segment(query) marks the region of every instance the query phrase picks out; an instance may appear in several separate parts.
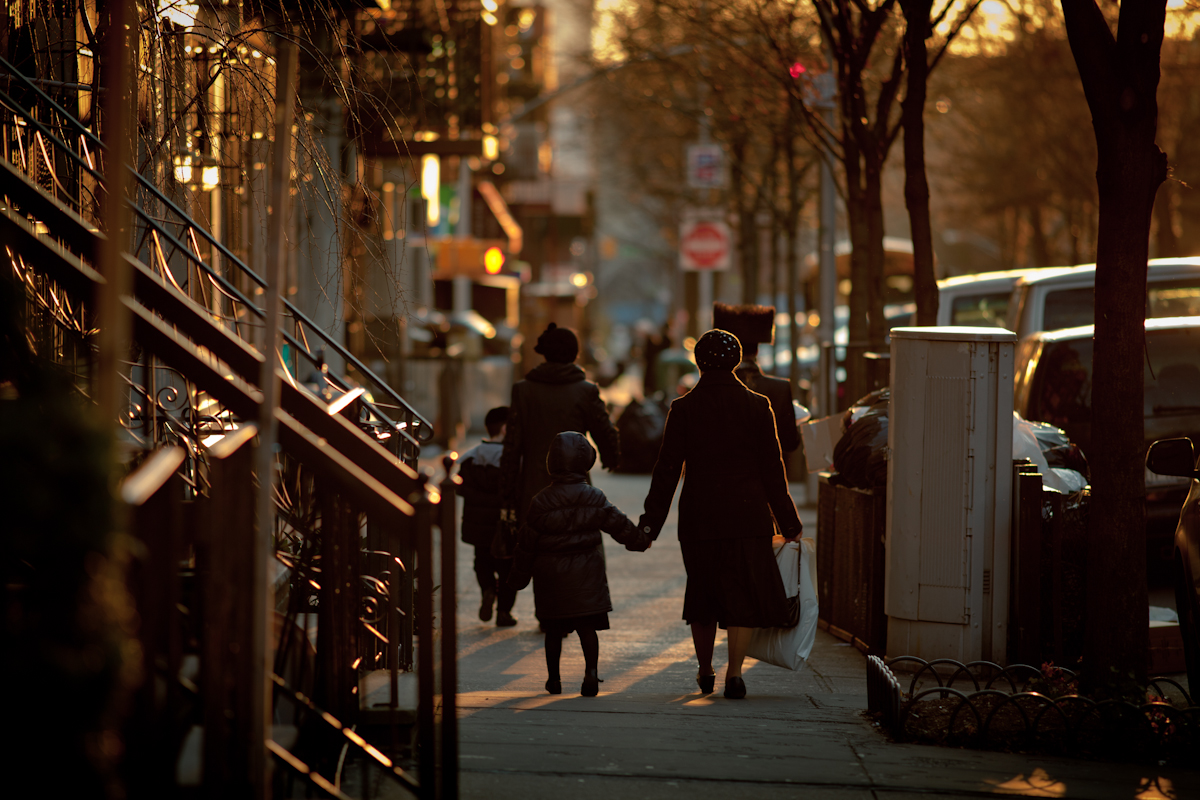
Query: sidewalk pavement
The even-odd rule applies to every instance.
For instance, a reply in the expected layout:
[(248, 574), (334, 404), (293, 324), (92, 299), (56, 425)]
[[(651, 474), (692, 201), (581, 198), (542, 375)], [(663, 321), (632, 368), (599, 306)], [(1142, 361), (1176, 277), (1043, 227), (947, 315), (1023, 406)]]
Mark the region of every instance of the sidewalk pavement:
[[(862, 717), (866, 704), (865, 659), (857, 650), (821, 631), (807, 667), (795, 673), (747, 660), (747, 699), (726, 701), (720, 694), (726, 655), (723, 634), (719, 634), (716, 659), (718, 692), (708, 697), (698, 694), (689, 631), (680, 618), (685, 580), (673, 513), (662, 536), (646, 554), (631, 553), (606, 538), (609, 581), (613, 600), (612, 629), (600, 633), (601, 696), (592, 699), (579, 696), (583, 657), (573, 636), (563, 644), (563, 695), (546, 694), (543, 645), (534, 616), (531, 590), (522, 591), (514, 611), (520, 625), (504, 629), (478, 619), (479, 592), (471, 567), (472, 548), (459, 544), (459, 637), (461, 793), (464, 798), (685, 798), (790, 798), (854, 800), (861, 798), (973, 797), (1001, 794), (1098, 800), (1110, 798), (1200, 798), (1200, 772), (892, 743)], [(596, 470), (592, 479), (620, 509), (636, 520), (649, 484), (649, 476), (612, 475)], [(807, 533), (816, 534), (815, 509), (801, 508)]]

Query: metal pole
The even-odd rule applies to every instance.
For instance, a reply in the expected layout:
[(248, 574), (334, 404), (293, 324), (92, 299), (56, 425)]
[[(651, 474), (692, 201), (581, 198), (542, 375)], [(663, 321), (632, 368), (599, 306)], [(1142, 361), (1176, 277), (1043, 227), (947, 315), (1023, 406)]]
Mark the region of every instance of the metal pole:
[(445, 476), (440, 486), (439, 523), (441, 542), (441, 613), (442, 617), (441, 700), (441, 799), (456, 800), (458, 796), (458, 739), (456, 694), (457, 686), (456, 570), (457, 564), (456, 486), (458, 479), (450, 475), (455, 459), (448, 455), (442, 458)]
[(131, 159), (134, 124), (131, 118), (136, 108), (136, 81), (132, 80), (132, 61), (136, 48), (130, 48), (130, 30), (138, 22), (131, 0), (114, 0), (107, 6), (110, 15), (105, 54), (103, 84), (115, 90), (106, 93), (102, 107), (102, 133), (104, 145), (104, 177), (103, 218), (106, 229), (99, 256), (99, 270), (105, 279), (96, 289), (98, 317), (96, 392), (100, 417), (106, 424), (117, 419), (125, 390), (120, 375), (129, 346), (129, 315), (122, 303), (122, 296), (129, 294), (130, 274), (122, 254), (129, 240), (130, 216), (126, 196), (130, 181), (125, 166)]
[(437, 738), (435, 730), (435, 673), (434, 656), (435, 650), (433, 617), (434, 613), (433, 592), (434, 575), (432, 541), (432, 509), (426, 487), (428, 476), (418, 475), (419, 486), (416, 495), (412, 500), (415, 510), (414, 526), (416, 542), (416, 620), (418, 696), (417, 725), (419, 797), (423, 800), (434, 800), (437, 796)]
[[(837, 280), (834, 241), (836, 234), (835, 188), (832, 164), (833, 153), (827, 150), (821, 166), (819, 217), (819, 296), (818, 311), (820, 320), (818, 329), (821, 346), (821, 388), (818, 405), (821, 415), (827, 416), (838, 411), (837, 392), (835, 330)], [(830, 72), (818, 76), (817, 87), (820, 93), (820, 106), (826, 123), (832, 128), (834, 117), (835, 82)]]
[(297, 47), (281, 36), (277, 41), (274, 140), (271, 157), (270, 216), (268, 221), (264, 326), (262, 349), (263, 362), (258, 383), (262, 394), (259, 423), (259, 443), (255, 457), (259, 488), (256, 512), (258, 523), (253, 551), (252, 638), (255, 663), (261, 665), (261, 675), (252, 688), (251, 751), (249, 761), (254, 797), (269, 797), (268, 758), (264, 743), (270, 737), (272, 706), (271, 677), (273, 668), (267, 634), (273, 624), (274, 598), (270, 595), (271, 577), (269, 567), (274, 546), (274, 504), (273, 491), (277, 429), (275, 416), (280, 394), (276, 363), (279, 338), (281, 288), (285, 258), (285, 229), (290, 183), (291, 134), (294, 114)]

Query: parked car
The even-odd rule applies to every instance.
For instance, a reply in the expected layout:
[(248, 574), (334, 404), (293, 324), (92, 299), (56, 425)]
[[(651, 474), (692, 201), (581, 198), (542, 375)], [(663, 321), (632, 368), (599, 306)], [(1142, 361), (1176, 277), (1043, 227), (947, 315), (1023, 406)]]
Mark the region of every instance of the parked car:
[[(1092, 415), (1092, 380), (1093, 326), (1087, 325), (1064, 330), (1034, 333), (1019, 342), (1014, 365), (1015, 380), (1014, 409), (1026, 419), (1050, 423), (1063, 429), (1086, 456), (1103, 443), (1093, 432), (1105, 430), (1102, 422), (1095, 424)], [(1200, 317), (1149, 319), (1145, 322), (1146, 338), (1144, 416), (1146, 445), (1158, 439), (1188, 436), (1200, 438)], [(1176, 519), (1189, 487), (1186, 479), (1147, 471), (1145, 483), (1147, 520), (1151, 536), (1157, 539), (1163, 526), (1154, 524)]]
[[(1035, 332), (1066, 329), (1094, 323), (1094, 299), (1095, 265), (1084, 265), (1024, 276), (1017, 282), (1008, 305), (1005, 327), (1015, 332), (1019, 340)], [(1200, 315), (1200, 258), (1152, 259), (1148, 265), (1146, 318), (1173, 317)]]
[(1022, 278), (1062, 273), (1071, 268), (1046, 267), (1009, 270), (957, 276), (938, 281), (939, 299), (937, 322), (939, 326), (1005, 327), (1007, 312), (1014, 288)]
[(1193, 441), (1189, 438), (1175, 438), (1156, 441), (1151, 447), (1146, 458), (1146, 472), (1188, 480), (1190, 488), (1180, 513), (1174, 535), (1172, 564), (1177, 610), (1187, 667), (1189, 685), (1194, 692), (1200, 685), (1200, 478)]

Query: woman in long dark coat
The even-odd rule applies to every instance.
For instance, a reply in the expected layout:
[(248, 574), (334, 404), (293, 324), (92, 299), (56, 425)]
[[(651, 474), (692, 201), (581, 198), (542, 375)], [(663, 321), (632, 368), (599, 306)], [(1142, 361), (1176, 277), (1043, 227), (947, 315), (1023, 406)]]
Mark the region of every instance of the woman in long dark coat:
[(578, 353), (578, 340), (572, 331), (551, 323), (538, 339), (535, 351), (547, 359), (513, 386), (503, 454), (501, 462), (503, 498), (507, 509), (516, 512), (518, 522), (523, 522), (534, 495), (551, 484), (551, 477), (546, 466), (546, 457), (554, 437), (561, 432), (572, 431), (591, 435), (597, 447), (604, 467), (611, 471), (617, 468), (620, 457), (619, 435), (609, 416), (596, 384), (587, 380), (584, 371), (574, 363)]
[(680, 498), (678, 531), (687, 577), (683, 619), (690, 625), (699, 667), (697, 680), (702, 692), (712, 692), (715, 680), (712, 659), (717, 625), (728, 629), (728, 659), (724, 696), (737, 699), (745, 696), (742, 666), (753, 628), (786, 625), (786, 597), (771, 545), (776, 521), (783, 536), (791, 542), (801, 537), (802, 525), (788, 489), (770, 401), (746, 388), (731, 372), (742, 359), (739, 341), (730, 333), (712, 329), (697, 342), (694, 352), (702, 376), (693, 390), (673, 403), (667, 418), (663, 440), (639, 527), (653, 539), (657, 538), (666, 519), (678, 482), (686, 467), (686, 476)]

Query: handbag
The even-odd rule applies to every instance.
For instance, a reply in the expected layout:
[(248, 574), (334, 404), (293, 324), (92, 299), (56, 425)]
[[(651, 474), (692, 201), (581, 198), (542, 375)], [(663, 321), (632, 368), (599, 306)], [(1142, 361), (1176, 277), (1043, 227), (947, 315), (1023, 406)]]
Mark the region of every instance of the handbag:
[[(787, 572), (791, 577), (785, 579), (785, 588), (799, 603), (799, 620), (793, 627), (757, 628), (753, 630), (746, 656), (789, 670), (797, 670), (804, 665), (814, 646), (817, 627), (818, 611), (815, 541), (805, 537), (797, 543), (785, 543), (782, 548), (794, 552), (796, 568)], [(791, 555), (776, 559), (782, 562), (781, 571), (792, 564)]]

